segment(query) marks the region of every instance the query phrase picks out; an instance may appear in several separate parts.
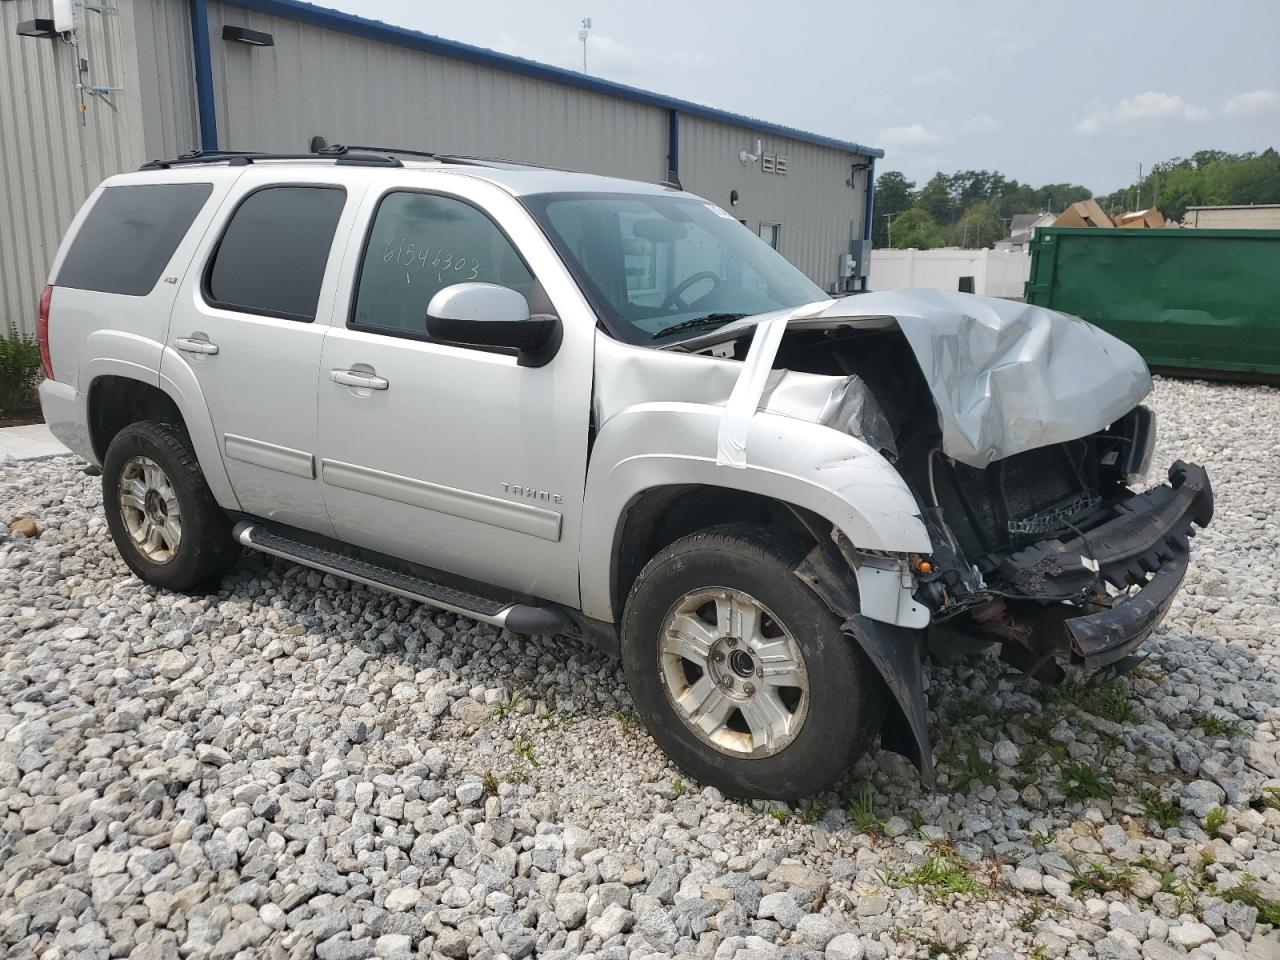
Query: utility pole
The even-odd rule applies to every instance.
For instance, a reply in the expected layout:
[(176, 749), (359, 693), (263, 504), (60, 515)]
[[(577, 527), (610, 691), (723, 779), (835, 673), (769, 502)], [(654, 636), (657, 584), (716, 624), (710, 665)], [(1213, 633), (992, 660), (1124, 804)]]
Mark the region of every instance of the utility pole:
[(892, 218), (898, 214), (884, 214), (887, 223), (888, 245), (887, 249), (893, 249), (892, 238)]
[(587, 43), (590, 29), (592, 28), (592, 21), (590, 17), (584, 17), (581, 22), (581, 29), (579, 30), (578, 37), (583, 46), (583, 74), (587, 73)]

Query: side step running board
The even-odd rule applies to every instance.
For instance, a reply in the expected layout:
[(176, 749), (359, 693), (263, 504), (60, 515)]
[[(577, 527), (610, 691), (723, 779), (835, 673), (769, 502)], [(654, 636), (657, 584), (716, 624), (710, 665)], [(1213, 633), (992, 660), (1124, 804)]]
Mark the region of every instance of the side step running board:
[(484, 597), (458, 588), (352, 557), (336, 551), (293, 540), (252, 521), (241, 521), (234, 529), (234, 536), (243, 546), (476, 620), (521, 633), (577, 633), (576, 624), (564, 613), (558, 610)]

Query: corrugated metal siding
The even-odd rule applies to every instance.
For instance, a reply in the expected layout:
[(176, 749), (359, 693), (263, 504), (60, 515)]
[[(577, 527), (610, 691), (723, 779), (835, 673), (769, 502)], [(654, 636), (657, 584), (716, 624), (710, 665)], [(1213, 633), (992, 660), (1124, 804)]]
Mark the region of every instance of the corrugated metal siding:
[(148, 159), (173, 157), (200, 147), (199, 129), (196, 105), (191, 31), (190, 4), (181, 0), (133, 0), (135, 15), (133, 19), (136, 37), (143, 109), (145, 118), (145, 154)]
[(667, 116), (664, 110), (525, 77), (216, 3), (210, 5), (210, 34), (217, 39), (225, 22), (271, 33), (276, 46), (262, 49), (213, 40), (213, 62), (220, 144), (224, 149), (306, 150), (313, 135), (324, 135), (330, 142), (384, 145), (472, 155), (506, 157), (574, 169), (651, 181), (665, 178)]
[[(862, 237), (865, 173), (856, 173), (853, 188), (848, 185), (854, 163), (868, 158), (776, 136), (763, 136), (749, 129), (697, 118), (683, 117), (681, 124), (680, 175), (684, 188), (707, 197), (758, 232), (762, 223), (781, 224), (779, 251), (826, 290), (832, 288), (838, 277), (840, 255), (851, 251), (851, 242)], [(744, 163), (740, 158), (741, 151), (754, 152), (757, 138), (761, 141), (762, 153), (787, 157), (787, 175), (764, 173), (759, 161)], [(738, 190), (738, 203), (731, 206), (730, 191)]]
[(0, 328), (15, 326), (26, 334), (34, 334), (36, 302), (64, 230), (83, 201), (103, 177), (138, 164), (142, 158), (143, 138), (135, 41), (132, 25), (132, 0), (117, 0), (118, 12), (103, 15), (81, 10), (81, 54), (89, 63), (89, 82), (125, 88), (111, 95), (115, 110), (99, 98), (86, 98), (85, 126), (81, 126), (73, 75), (73, 48), (59, 40), (40, 40), (16, 36), (18, 22), (51, 16), (47, 0), (11, 0), (0, 4)]

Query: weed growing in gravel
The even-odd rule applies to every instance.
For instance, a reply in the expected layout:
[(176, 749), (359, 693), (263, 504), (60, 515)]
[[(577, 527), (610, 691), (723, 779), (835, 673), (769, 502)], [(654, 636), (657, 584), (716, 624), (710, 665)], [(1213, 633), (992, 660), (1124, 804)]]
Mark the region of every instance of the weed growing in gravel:
[(804, 812), (802, 816), (802, 820), (806, 825), (810, 825), (819, 821), (825, 817), (827, 810), (825, 805), (814, 803), (809, 806)]
[(491, 796), (497, 796), (499, 789), (499, 783), (497, 778), (491, 770), (485, 772), (482, 777), (482, 785), (486, 793)]
[(1067, 764), (1060, 769), (1060, 785), (1066, 802), (1084, 801), (1091, 799), (1108, 799), (1114, 796), (1116, 791), (1115, 785), (1105, 773), (1086, 764)]
[(675, 798), (679, 798), (688, 792), (688, 787), (681, 777), (675, 777), (672, 782), (672, 791)]
[(1040, 777), (1038, 773), (1033, 772), (1016, 777), (1012, 782), (1013, 786), (1020, 792), (1030, 786), (1038, 784)]
[(517, 693), (506, 703), (500, 703), (491, 711), (490, 718), (499, 721), (506, 718), (507, 716), (515, 714), (518, 709), (526, 700), (526, 696), (522, 693)]
[(1138, 790), (1136, 799), (1148, 818), (1155, 821), (1162, 829), (1168, 829), (1178, 825), (1187, 813), (1176, 797), (1164, 798), (1159, 791), (1152, 787), (1147, 786)]
[(1192, 727), (1198, 727), (1207, 737), (1233, 739), (1244, 731), (1246, 725), (1237, 718), (1228, 718), (1217, 714), (1197, 713), (1192, 715)]
[(1225, 821), (1225, 813), (1221, 807), (1214, 807), (1206, 816), (1203, 822), (1203, 826), (1205, 831), (1211, 838), (1219, 836), (1221, 828)]
[(514, 753), (518, 759), (530, 767), (535, 769), (539, 767), (540, 763), (535, 756), (532, 742), (517, 737), (513, 742), (512, 748)]
[(1073, 894), (1119, 892), (1127, 895), (1133, 885), (1133, 873), (1127, 869), (1114, 869), (1099, 861), (1093, 861), (1085, 865), (1073, 867), (1071, 886)]
[(851, 822), (863, 833), (877, 833), (884, 827), (884, 820), (877, 814), (875, 806), (875, 793), (870, 784), (863, 784), (852, 798), (847, 809), (847, 813)]
[(967, 793), (975, 781), (994, 788), (999, 787), (999, 781), (994, 765), (982, 758), (976, 747), (972, 747), (962, 764), (953, 764), (959, 767), (959, 772), (954, 782), (955, 792), (960, 793)]
[(785, 807), (775, 807), (769, 811), (769, 815), (775, 819), (780, 824), (785, 825), (789, 820), (791, 816), (791, 811)]
[(1271, 809), (1280, 810), (1280, 788), (1274, 787), (1264, 787), (1262, 791), (1262, 797), (1252, 805)]
[(1271, 900), (1264, 897), (1258, 889), (1256, 878), (1249, 874), (1244, 874), (1239, 884), (1219, 893), (1222, 899), (1229, 902), (1242, 902), (1258, 910), (1258, 921), (1280, 927), (1280, 901)]
[(1064, 705), (1072, 706), (1097, 717), (1117, 723), (1130, 723), (1139, 719), (1129, 700), (1127, 687), (1116, 677), (1100, 681), (1070, 682), (1049, 689), (1051, 698)]
[(1025, 932), (1031, 932), (1039, 921), (1043, 918), (1045, 911), (1043, 904), (1034, 901), (1020, 917), (1017, 924), (1020, 929)]
[(1174, 895), (1179, 900), (1179, 909), (1185, 910), (1195, 899), (1197, 895), (1213, 889), (1203, 871), (1180, 875), (1172, 871), (1166, 871), (1161, 873), (1160, 882), (1160, 892)]
[(978, 891), (978, 883), (959, 859), (944, 853), (931, 856), (915, 867), (907, 871), (887, 870), (882, 874), (886, 885), (898, 887), (913, 886), (929, 896), (943, 897), (955, 894), (971, 894)]

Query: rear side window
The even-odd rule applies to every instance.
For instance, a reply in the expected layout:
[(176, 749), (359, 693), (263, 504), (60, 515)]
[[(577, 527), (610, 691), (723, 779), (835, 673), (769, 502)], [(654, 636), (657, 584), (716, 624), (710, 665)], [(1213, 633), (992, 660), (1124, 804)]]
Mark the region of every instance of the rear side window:
[(166, 265), (212, 191), (212, 183), (184, 183), (178, 184), (129, 185), (107, 187), (102, 190), (72, 242), (54, 285), (94, 291), (135, 296), (145, 296), (153, 289)]
[(427, 307), (435, 293), (447, 286), (465, 282), (487, 282), (514, 289), (528, 300), (535, 299), (535, 279), (508, 239), (487, 215), (464, 201), (437, 195), (400, 191), (388, 193), (379, 203), (362, 261), (352, 325), (394, 332), (424, 335)]
[(233, 310), (307, 322), (314, 319), (325, 269), (346, 196), (344, 188), (333, 186), (280, 186), (260, 189), (248, 195), (235, 210), (216, 248), (205, 277), (205, 297), (212, 305)]

